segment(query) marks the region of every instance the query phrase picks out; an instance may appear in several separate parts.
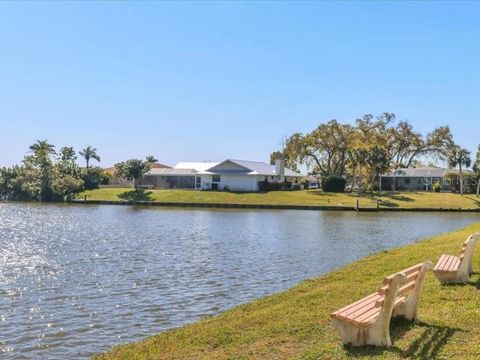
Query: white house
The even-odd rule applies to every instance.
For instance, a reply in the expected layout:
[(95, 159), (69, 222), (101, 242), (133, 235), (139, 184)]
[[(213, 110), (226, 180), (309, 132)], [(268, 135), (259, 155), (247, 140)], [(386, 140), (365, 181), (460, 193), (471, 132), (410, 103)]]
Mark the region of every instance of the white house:
[(228, 159), (221, 162), (180, 162), (172, 168), (163, 168), (151, 169), (141, 180), (140, 185), (151, 186), (157, 188), (169, 188), (211, 190), (252, 191), (259, 191), (259, 182), (279, 182), (288, 181), (292, 183), (300, 183), (303, 177), (303, 175), (284, 167), (284, 161), (278, 160), (274, 166), (264, 162), (237, 160)]

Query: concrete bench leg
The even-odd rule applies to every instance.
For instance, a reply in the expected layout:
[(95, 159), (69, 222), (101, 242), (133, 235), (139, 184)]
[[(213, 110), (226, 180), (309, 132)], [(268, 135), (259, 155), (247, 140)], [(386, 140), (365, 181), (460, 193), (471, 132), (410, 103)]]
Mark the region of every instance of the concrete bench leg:
[(402, 315), (406, 318), (410, 320), (418, 320), (418, 305), (426, 274), (430, 270), (434, 267), (433, 263), (429, 261), (426, 262), (424, 262), (418, 273), (415, 283), (414, 287), (410, 293), (406, 301), (395, 309), (393, 313), (394, 316)]
[(341, 336), (342, 343), (346, 345), (357, 346), (371, 345), (383, 347), (388, 347), (392, 345), (390, 337), (389, 326), (390, 321), (388, 321), (388, 325), (384, 322), (377, 322), (369, 327), (364, 327), (358, 326), (341, 321), (342, 320), (333, 319), (333, 324)]

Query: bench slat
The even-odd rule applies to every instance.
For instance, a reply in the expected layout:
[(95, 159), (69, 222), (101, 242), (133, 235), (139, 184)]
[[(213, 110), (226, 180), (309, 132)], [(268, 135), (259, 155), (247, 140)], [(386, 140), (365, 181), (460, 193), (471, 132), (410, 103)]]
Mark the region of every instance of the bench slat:
[[(419, 272), (416, 272), (412, 273), (406, 277), (404, 284), (409, 283), (412, 281), (414, 281), (417, 279), (418, 275)], [(384, 285), (377, 291), (381, 294), (384, 295), (389, 286), (390, 285)]]
[(445, 255), (441, 255), (440, 259), (438, 261), (433, 270), (435, 271), (440, 269), (443, 265), (444, 261), (445, 262), (447, 255), (443, 254)]
[(468, 246), (468, 240), (471, 238), (469, 238), (463, 242), (461, 252), (462, 256), (464, 254)]
[[(371, 325), (378, 316), (380, 312), (381, 308), (377, 308), (380, 310), (376, 313), (371, 314), (369, 317), (363, 317), (362, 316), (363, 320), (357, 324), (363, 327)], [(399, 305), (405, 301), (405, 297), (397, 297), (394, 303), (394, 308), (398, 307)]]
[(360, 304), (373, 297), (375, 297), (379, 295), (376, 293), (374, 293), (370, 295), (357, 301), (342, 308), (341, 309), (334, 312), (330, 315), (333, 317), (350, 309), (355, 306)]
[(402, 295), (408, 292), (413, 289), (415, 285), (415, 281), (410, 281), (412, 282), (407, 283), (401, 287), (400, 288), (398, 292), (398, 294), (402, 294)]
[(365, 322), (365, 320), (372, 318), (376, 318), (382, 309), (377, 307), (372, 307), (372, 308), (365, 312), (356, 316), (355, 318), (350, 318), (346, 320), (352, 324), (359, 325)]
[(450, 261), (450, 256), (452, 255), (445, 255), (445, 257), (442, 264), (441, 265), (439, 269), (439, 271), (443, 271), (446, 267), (449, 261)]
[(383, 284), (387, 286), (396, 274), (401, 273), (405, 274), (407, 276), (411, 274), (416, 272), (418, 273), (423, 263), (418, 263), (420, 264), (417, 264), (408, 268), (396, 273), (388, 276), (384, 278)]
[(444, 269), (446, 266), (451, 256), (452, 255), (445, 255), (444, 258), (443, 262), (440, 267), (440, 270)]
[(336, 317), (341, 319), (346, 320), (350, 318), (354, 318), (362, 314), (372, 308), (375, 307), (376, 301), (382, 296), (378, 295), (377, 297), (373, 297), (371, 298), (366, 302), (358, 304), (356, 306), (336, 315)]
[(443, 264), (438, 267), (433, 271), (438, 272), (456, 272), (458, 269), (463, 259), (461, 257), (457, 257), (452, 255), (446, 255), (447, 260), (443, 262)]
[(460, 258), (456, 257), (452, 262), (448, 270), (450, 272), (454, 272), (458, 270), (460, 263)]
[[(413, 289), (415, 285), (415, 281), (412, 281), (405, 284), (401, 287), (400, 287), (398, 291), (398, 295), (403, 295)], [(382, 298), (377, 300), (376, 305), (378, 307), (384, 306), (383, 305), (384, 301), (384, 297)], [(397, 300), (399, 297), (403, 297), (401, 296), (397, 296)]]
[(441, 262), (438, 267), (435, 271), (440, 272), (447, 271), (448, 267), (455, 257), (456, 256), (448, 255), (444, 255), (444, 256)]
[(455, 257), (453, 256), (449, 256), (449, 257), (445, 265), (444, 270), (444, 271), (448, 271), (449, 268), (452, 263), (455, 259)]

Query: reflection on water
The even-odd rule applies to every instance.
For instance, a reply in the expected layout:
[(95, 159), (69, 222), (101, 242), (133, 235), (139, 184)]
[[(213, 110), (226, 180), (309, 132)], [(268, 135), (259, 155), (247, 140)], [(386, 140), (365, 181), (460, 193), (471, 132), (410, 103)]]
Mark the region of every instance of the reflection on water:
[(430, 235), (455, 229), (479, 219), (477, 214), (432, 214), (287, 211), (243, 211), (180, 209), (160, 209), (108, 206), (99, 207), (19, 204), (0, 204), (0, 353), (2, 358), (84, 358), (122, 342), (135, 340), (210, 315), (255, 298), (285, 289), (304, 279), (323, 273), (371, 253), (408, 243)]

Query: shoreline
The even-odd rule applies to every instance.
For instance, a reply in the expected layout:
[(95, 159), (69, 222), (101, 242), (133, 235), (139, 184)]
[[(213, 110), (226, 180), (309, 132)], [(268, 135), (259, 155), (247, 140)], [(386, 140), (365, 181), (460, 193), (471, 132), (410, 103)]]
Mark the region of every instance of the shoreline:
[(420, 207), (373, 207), (368, 207), (336, 206), (310, 205), (257, 204), (220, 203), (179, 202), (143, 201), (138, 201), (128, 200), (124, 201), (108, 200), (91, 200), (75, 199), (67, 203), (86, 205), (114, 205), (118, 206), (171, 207), (185, 207), (237, 209), (260, 209), (283, 210), (300, 210), (323, 211), (347, 211), (370, 212), (379, 212), (383, 211), (392, 212), (461, 212), (480, 213), (480, 208), (452, 208)]
[[(331, 324), (329, 314), (341, 307), (359, 299), (376, 290), (384, 277), (414, 264), (429, 260), (435, 263), (442, 253), (455, 254), (460, 252), (461, 244), (472, 233), (480, 230), (480, 221), (466, 227), (419, 241), (408, 245), (377, 253), (353, 262), (323, 275), (304, 281), (289, 289), (235, 307), (212, 317), (202, 319), (186, 325), (159, 333), (139, 341), (115, 346), (106, 352), (95, 355), (95, 359), (216, 359), (235, 358), (274, 359), (278, 358), (343, 359), (362, 357), (378, 359), (427, 358), (455, 358), (462, 354), (466, 358), (476, 358), (480, 349), (480, 336), (478, 321), (480, 302), (478, 295), (480, 257), (477, 250), (474, 259), (474, 274), (471, 282), (463, 286), (440, 286), (432, 273), (427, 274), (419, 309), (422, 320), (414, 323), (400, 319), (393, 319), (390, 327), (393, 344), (391, 348), (360, 347), (352, 348), (343, 346), (337, 333)], [(465, 306), (458, 306), (459, 301)]]

